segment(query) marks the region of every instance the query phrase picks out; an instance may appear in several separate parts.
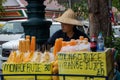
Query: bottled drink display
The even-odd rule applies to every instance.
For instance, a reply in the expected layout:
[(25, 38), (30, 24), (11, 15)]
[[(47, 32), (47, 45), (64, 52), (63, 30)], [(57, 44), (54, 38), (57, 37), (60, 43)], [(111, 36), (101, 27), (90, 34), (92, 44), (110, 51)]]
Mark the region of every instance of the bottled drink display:
[(97, 50), (97, 39), (95, 35), (93, 35), (91, 39), (90, 46), (90, 48), (92, 52), (96, 52)]
[(99, 32), (99, 35), (97, 41), (97, 51), (104, 51), (104, 39), (101, 32), (100, 34)]

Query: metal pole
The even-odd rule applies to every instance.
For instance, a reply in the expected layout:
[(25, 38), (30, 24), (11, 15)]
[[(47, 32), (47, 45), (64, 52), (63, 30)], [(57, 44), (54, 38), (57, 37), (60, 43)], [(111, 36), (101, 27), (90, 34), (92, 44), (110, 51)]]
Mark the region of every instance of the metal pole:
[(45, 18), (45, 10), (46, 6), (43, 4), (45, 0), (26, 0), (28, 4), (26, 7), (27, 8), (28, 20), (28, 21), (23, 22), (22, 25), (24, 28), (25, 35), (35, 36), (37, 38), (36, 41), (37, 45), (41, 45), (40, 46), (46, 43), (48, 39), (50, 36), (50, 25), (53, 23), (51, 21), (47, 21)]
[(71, 0), (68, 0), (69, 6), (71, 8), (72, 8), (71, 4)]

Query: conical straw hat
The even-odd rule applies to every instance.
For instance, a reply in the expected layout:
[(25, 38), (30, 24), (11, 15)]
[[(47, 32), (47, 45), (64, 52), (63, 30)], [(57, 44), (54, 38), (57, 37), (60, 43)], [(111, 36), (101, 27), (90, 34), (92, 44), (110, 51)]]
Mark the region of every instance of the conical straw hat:
[(53, 20), (55, 20), (55, 21), (67, 24), (75, 25), (82, 26), (82, 23), (76, 19), (76, 17), (74, 11), (71, 9), (67, 9), (69, 10), (65, 11), (63, 15)]

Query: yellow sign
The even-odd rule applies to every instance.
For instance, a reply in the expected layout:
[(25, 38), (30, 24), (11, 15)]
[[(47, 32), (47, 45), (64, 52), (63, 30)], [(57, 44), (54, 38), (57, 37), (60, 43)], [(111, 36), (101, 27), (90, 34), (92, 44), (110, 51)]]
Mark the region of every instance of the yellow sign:
[[(107, 52), (80, 52), (64, 53), (59, 53), (58, 56), (59, 73), (60, 74), (79, 74), (84, 75), (88, 76), (86, 75), (102, 76), (108, 76), (108, 75), (112, 70), (113, 72), (113, 58), (110, 52), (110, 50), (107, 50)], [(92, 79), (95, 80), (100, 80), (96, 78), (97, 79)], [(80, 80), (85, 80), (83, 79), (77, 79)], [(108, 62), (109, 60), (109, 64)]]
[[(30, 63), (16, 64), (10, 64), (4, 63), (2, 67), (3, 71), (3, 74), (52, 74), (52, 65), (50, 64), (45, 63), (47, 64), (44, 63)], [(13, 80), (19, 79), (23, 80), (23, 79), (27, 80), (36, 78), (33, 76), (14, 76), (10, 77), (12, 76), (8, 76), (6, 77), (4, 78), (8, 80), (9, 80), (13, 79), (11, 80), (15, 79)], [(46, 80), (51, 79), (51, 76), (46, 76), (48, 77), (44, 76), (37, 76), (37, 79), (44, 80), (42, 79)]]
[(107, 75), (106, 73), (106, 69), (105, 54), (103, 53), (93, 53), (95, 54), (91, 53), (74, 53), (70, 54), (59, 54), (59, 62), (60, 72), (67, 72), (67, 74), (73, 73), (76, 74), (76, 73), (85, 74), (83, 75), (88, 74), (101, 76), (105, 76)]

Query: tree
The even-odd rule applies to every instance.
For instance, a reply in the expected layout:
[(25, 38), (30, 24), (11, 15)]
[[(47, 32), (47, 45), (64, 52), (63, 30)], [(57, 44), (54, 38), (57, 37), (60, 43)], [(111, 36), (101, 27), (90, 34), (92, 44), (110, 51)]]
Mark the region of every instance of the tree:
[[(3, 6), (1, 5), (7, 0), (0, 0), (0, 11), (2, 14), (5, 10)], [(5, 15), (3, 14), (1, 15), (0, 16), (1, 17)]]
[[(4, 7), (2, 6), (2, 2), (3, 3), (7, 0), (0, 0), (0, 12), (4, 12)], [(0, 17), (2, 16), (1, 14)]]
[(120, 0), (112, 0), (112, 5), (118, 9), (120, 12)]
[(112, 31), (111, 30), (110, 13), (109, 15), (109, 0), (88, 0), (89, 11), (89, 15), (90, 29), (90, 36), (92, 36), (94, 34), (98, 35), (99, 32), (103, 32), (104, 37), (109, 37), (110, 36)]
[[(74, 2), (74, 3), (71, 8), (76, 12), (79, 19), (83, 18), (81, 19), (85, 20), (83, 19), (88, 19), (88, 7), (87, 0), (82, 0), (80, 1), (81, 0)], [(73, 1), (74, 1), (75, 0), (73, 0)]]
[(0, 12), (4, 10), (4, 6), (3, 8), (2, 4), (3, 3), (7, 0), (0, 0)]

